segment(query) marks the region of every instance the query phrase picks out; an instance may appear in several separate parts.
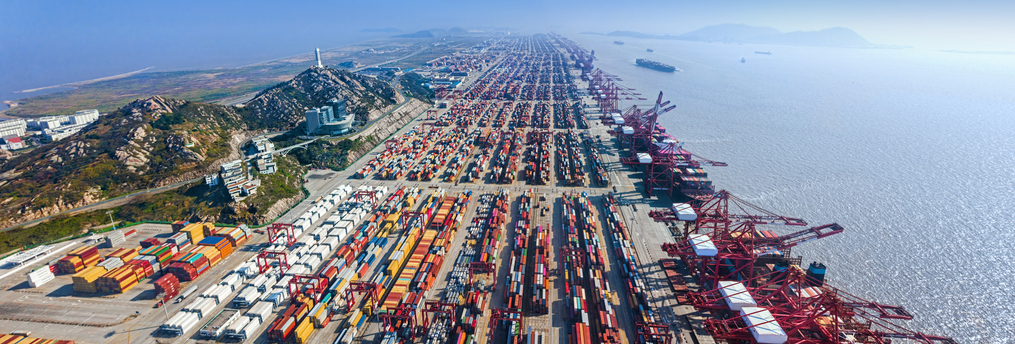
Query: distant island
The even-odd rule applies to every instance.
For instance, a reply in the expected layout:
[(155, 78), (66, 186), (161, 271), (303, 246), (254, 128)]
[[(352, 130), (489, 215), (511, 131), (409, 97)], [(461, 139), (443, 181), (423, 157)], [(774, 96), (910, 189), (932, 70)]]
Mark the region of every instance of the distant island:
[(458, 27), (454, 27), (448, 30), (438, 29), (423, 30), (411, 33), (397, 35), (391, 36), (397, 38), (430, 38), (453, 37), (474, 36), (483, 32), (479, 31), (471, 31)]
[[(785, 33), (770, 27), (761, 27), (739, 24), (721, 24), (706, 27), (693, 31), (677, 35), (659, 35), (630, 31), (615, 31), (605, 34), (606, 36), (627, 37), (650, 39), (681, 40), (732, 43), (758, 43), (792, 45), (838, 47), (863, 48), (883, 47), (868, 41), (851, 29), (839, 27), (830, 28), (817, 31), (797, 31)], [(585, 34), (604, 35), (596, 32), (581, 32)]]
[(366, 28), (368, 29), (364, 29), (360, 30), (360, 32), (369, 33), (393, 33), (400, 32), (400, 30), (395, 28)]
[(941, 50), (941, 52), (953, 53), (968, 54), (996, 55), (1015, 55), (1015, 51), (975, 51), (953, 50)]

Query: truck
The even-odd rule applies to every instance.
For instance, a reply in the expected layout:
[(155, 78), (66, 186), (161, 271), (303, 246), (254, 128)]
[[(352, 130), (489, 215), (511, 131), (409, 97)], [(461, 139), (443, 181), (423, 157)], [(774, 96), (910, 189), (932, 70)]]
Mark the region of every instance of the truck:
[(175, 303), (180, 303), (197, 290), (197, 285), (193, 285), (188, 288), (184, 290), (176, 300)]
[(215, 316), (199, 330), (199, 336), (208, 339), (216, 339), (222, 336), (227, 327), (239, 318), (241, 311), (234, 309), (224, 309)]

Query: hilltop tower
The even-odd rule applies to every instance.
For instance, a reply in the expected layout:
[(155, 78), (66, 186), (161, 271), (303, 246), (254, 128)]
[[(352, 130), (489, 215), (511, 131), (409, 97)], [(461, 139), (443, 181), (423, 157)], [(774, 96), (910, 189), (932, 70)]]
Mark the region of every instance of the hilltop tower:
[(316, 57), (317, 65), (318, 68), (322, 68), (323, 66), (321, 61), (320, 52), (319, 48), (315, 48), (315, 53)]

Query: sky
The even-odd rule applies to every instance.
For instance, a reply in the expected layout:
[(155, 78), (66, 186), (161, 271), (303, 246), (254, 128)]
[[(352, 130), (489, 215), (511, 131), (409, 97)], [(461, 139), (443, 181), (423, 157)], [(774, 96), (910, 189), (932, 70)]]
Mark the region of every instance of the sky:
[(103, 77), (150, 67), (161, 70), (231, 67), (303, 53), (316, 47), (327, 48), (385, 36), (358, 32), (364, 28), (395, 28), (408, 32), (431, 28), (512, 28), (522, 33), (632, 30), (660, 34), (679, 34), (706, 26), (727, 23), (769, 26), (782, 31), (817, 30), (832, 27), (848, 27), (875, 44), (911, 46), (921, 50), (1015, 51), (1015, 1), (889, 1), (858, 0), (850, 1), (736, 1), (601, 1), (543, 1), (535, 0), (501, 1), (467, 0), (439, 1), (382, 0), (372, 1), (185, 1), (159, 2), (137, 1), (100, 1), (4, 0), (0, 6), (0, 99), (12, 91)]

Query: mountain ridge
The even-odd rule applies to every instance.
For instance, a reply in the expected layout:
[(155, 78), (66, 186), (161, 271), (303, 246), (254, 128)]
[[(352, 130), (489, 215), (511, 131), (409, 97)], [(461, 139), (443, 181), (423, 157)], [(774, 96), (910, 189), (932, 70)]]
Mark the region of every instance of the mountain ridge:
[(136, 100), (100, 118), (80, 132), (63, 140), (50, 143), (0, 164), (0, 228), (6, 227), (109, 199), (138, 190), (175, 184), (216, 172), (222, 163), (241, 158), (240, 147), (247, 138), (267, 132), (299, 129), (306, 108), (324, 105), (332, 98), (347, 99), (350, 112), (362, 121), (373, 120), (406, 99), (387, 82), (327, 67), (312, 67), (289, 80), (265, 89), (242, 107), (228, 106), (156, 96)]
[[(652, 39), (677, 40), (734, 43), (754, 43), (813, 46), (864, 48), (880, 46), (867, 41), (859, 34), (850, 29), (842, 27), (835, 27), (814, 31), (796, 31), (784, 33), (771, 27), (763, 27), (740, 24), (720, 24), (708, 26), (692, 31), (677, 35), (660, 35), (644, 33), (633, 31), (614, 31), (604, 35), (610, 36)], [(592, 32), (583, 32), (583, 34), (597, 34)]]

